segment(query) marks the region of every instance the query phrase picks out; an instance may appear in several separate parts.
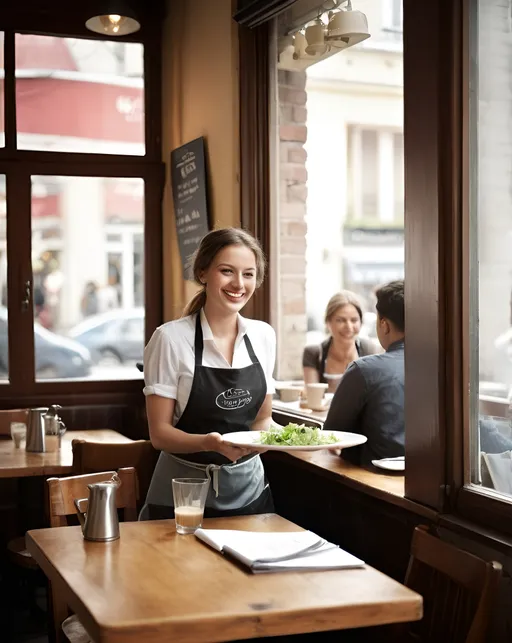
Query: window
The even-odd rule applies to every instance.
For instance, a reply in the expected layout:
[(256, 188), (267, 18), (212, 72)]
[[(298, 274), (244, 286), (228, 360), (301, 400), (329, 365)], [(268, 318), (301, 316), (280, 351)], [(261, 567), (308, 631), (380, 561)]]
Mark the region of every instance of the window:
[(0, 31), (0, 73), (1, 77), (0, 84), (0, 147), (3, 147), (5, 144), (5, 136), (4, 113), (4, 78), (5, 74), (4, 69), (4, 33)]
[(391, 225), (403, 225), (404, 209), (404, 174), (403, 133), (389, 130), (379, 130), (350, 125), (348, 129), (348, 202), (347, 218), (355, 223), (361, 223), (375, 221)]
[(404, 154), (403, 131), (403, 56), (400, 33), (391, 48), (384, 29), (376, 19), (386, 9), (386, 0), (368, 0), (361, 9), (368, 15), (372, 37), (360, 44), (331, 55), (318, 62), (293, 58), (289, 51), (290, 39), (284, 38), (287, 26), (277, 21), (277, 65), (275, 103), (276, 168), (273, 174), (278, 176), (272, 226), (274, 307), (272, 321), (278, 336), (277, 378), (282, 379), (302, 379), (302, 353), (306, 344), (314, 344), (325, 337), (324, 313), (329, 298), (341, 289), (350, 289), (360, 297), (366, 310), (362, 333), (366, 336), (375, 336), (374, 290), (377, 284), (404, 277)]
[[(134, 362), (142, 360), (144, 344), (143, 309), (135, 309), (136, 304), (143, 307), (143, 291), (137, 298), (137, 289), (144, 285), (136, 282), (136, 270), (141, 261), (135, 261), (135, 245), (143, 246), (144, 224), (144, 182), (140, 179), (57, 176), (32, 176), (32, 259), (35, 347), (35, 367), (37, 379), (104, 379), (140, 377)], [(121, 324), (130, 320), (139, 322), (139, 334), (128, 339), (120, 332)], [(110, 241), (115, 231), (120, 241)]]
[(16, 58), (17, 149), (46, 150), (68, 152), (141, 155), (145, 154), (144, 118), (143, 46), (138, 43), (112, 43), (107, 41), (67, 38), (16, 33), (15, 46)]
[(472, 94), (470, 112), (471, 152), (470, 182), (472, 196), (469, 207), (470, 275), (470, 325), (470, 365), (472, 381), (471, 391), (470, 438), (471, 463), (468, 482), (473, 489), (484, 488), (492, 490), (494, 495), (512, 500), (512, 180), (509, 169), (512, 152), (512, 126), (508, 117), (509, 105), (506, 87), (512, 76), (512, 64), (499, 48), (511, 43), (510, 16), (498, 0), (484, 1), (473, 2), (473, 47), (476, 63), (471, 80)]
[[(141, 358), (147, 337), (161, 320), (161, 217), (162, 171), (159, 129), (160, 78), (155, 73), (147, 83), (144, 72), (152, 62), (157, 70), (160, 53), (158, 31), (146, 30), (141, 42), (101, 40), (85, 32), (81, 19), (62, 31), (70, 36), (29, 33), (32, 17), (22, 18), (17, 14), (7, 22), (14, 26), (3, 34), (1, 62), (6, 61), (3, 101), (0, 117), (2, 125), (5, 106), (5, 146), (0, 152), (0, 284), (2, 295), (0, 322), (0, 395), (19, 402), (37, 395), (90, 394), (102, 390), (113, 401), (128, 391), (140, 390), (141, 375), (135, 365)], [(144, 251), (151, 241), (152, 253)], [(44, 14), (41, 25), (51, 18)]]
[(385, 0), (383, 6), (383, 25), (385, 29), (402, 32), (403, 28), (403, 0)]

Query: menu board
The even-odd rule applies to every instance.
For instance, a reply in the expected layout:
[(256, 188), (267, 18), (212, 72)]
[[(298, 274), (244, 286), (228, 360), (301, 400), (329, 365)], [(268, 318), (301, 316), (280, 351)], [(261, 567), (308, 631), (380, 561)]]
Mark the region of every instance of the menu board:
[(171, 181), (178, 239), (184, 279), (193, 280), (193, 265), (194, 255), (202, 238), (206, 235), (209, 230), (208, 212), (207, 208), (205, 151), (204, 138), (200, 137), (176, 149), (171, 152)]

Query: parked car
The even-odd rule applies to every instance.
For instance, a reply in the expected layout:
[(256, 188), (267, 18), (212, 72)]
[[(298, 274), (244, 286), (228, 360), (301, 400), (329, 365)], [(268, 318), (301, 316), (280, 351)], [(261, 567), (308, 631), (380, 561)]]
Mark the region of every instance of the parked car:
[(144, 307), (127, 309), (117, 309), (88, 317), (70, 330), (69, 336), (89, 349), (94, 363), (104, 365), (118, 365), (122, 363), (142, 360), (144, 347), (144, 320), (145, 314)]
[[(36, 379), (53, 379), (86, 378), (90, 373), (92, 363), (90, 351), (79, 343), (45, 329), (38, 323), (34, 321), (35, 358)], [(7, 376), (9, 359), (8, 352), (8, 319), (6, 307), (0, 307), (0, 372), (5, 377)]]

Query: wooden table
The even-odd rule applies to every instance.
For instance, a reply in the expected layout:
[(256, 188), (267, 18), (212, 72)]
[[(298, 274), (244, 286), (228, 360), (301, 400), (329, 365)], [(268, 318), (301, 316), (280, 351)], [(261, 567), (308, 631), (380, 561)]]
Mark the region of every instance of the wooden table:
[(20, 449), (15, 448), (14, 443), (11, 439), (0, 440), (0, 478), (14, 478), (38, 476), (61, 475), (72, 473), (72, 455), (71, 440), (76, 439), (83, 439), (95, 442), (111, 442), (120, 443), (133, 441), (113, 430), (100, 430), (68, 431), (64, 434), (60, 451), (37, 453), (27, 452), (23, 445)]
[[(93, 639), (105, 643), (137, 642), (154, 643), (211, 643), (221, 641), (352, 628), (418, 620), (422, 615), (422, 597), (372, 568), (300, 573), (290, 572), (255, 575), (219, 554), (192, 536), (179, 536), (175, 531), (173, 520), (121, 524), (121, 539), (110, 543), (84, 542), (79, 526), (28, 531), (26, 546), (50, 580), (79, 617)], [(205, 527), (264, 531), (291, 531), (300, 529), (292, 523), (274, 514), (205, 520)]]

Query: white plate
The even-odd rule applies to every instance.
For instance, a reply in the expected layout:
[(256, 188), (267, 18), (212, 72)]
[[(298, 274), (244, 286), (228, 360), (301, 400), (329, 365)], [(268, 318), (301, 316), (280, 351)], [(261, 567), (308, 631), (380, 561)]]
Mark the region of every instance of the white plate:
[(376, 467), (391, 471), (405, 471), (405, 457), (400, 459), (390, 459), (376, 460), (372, 460), (372, 464)]
[(334, 448), (347, 448), (360, 445), (367, 441), (367, 437), (359, 434), (354, 433), (326, 430), (325, 433), (332, 433), (337, 439), (336, 443), (326, 445), (310, 446), (295, 446), (273, 445), (267, 445), (259, 443), (261, 431), (246, 431), (229, 433), (223, 435), (224, 441), (232, 445), (256, 450), (297, 451), (315, 451)]

